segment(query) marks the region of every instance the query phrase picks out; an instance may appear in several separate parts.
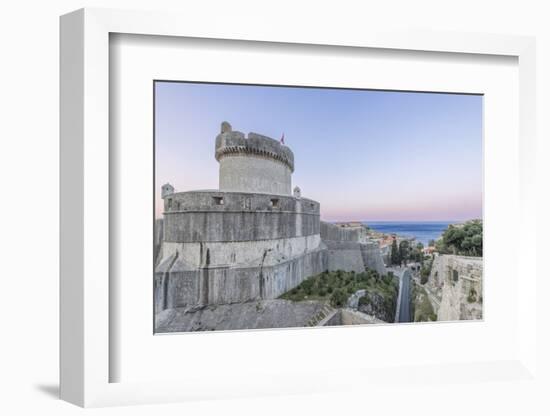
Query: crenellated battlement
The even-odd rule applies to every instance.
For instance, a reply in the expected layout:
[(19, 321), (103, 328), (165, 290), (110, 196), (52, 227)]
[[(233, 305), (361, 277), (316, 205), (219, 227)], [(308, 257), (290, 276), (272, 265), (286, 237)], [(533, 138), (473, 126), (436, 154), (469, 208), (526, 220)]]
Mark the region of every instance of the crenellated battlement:
[(294, 170), (294, 156), (292, 151), (286, 146), (276, 140), (266, 136), (251, 132), (246, 137), (244, 133), (237, 131), (233, 131), (229, 123), (225, 122), (222, 125), (222, 131), (216, 138), (215, 157), (219, 162), (224, 156), (231, 155), (247, 155), (263, 157), (275, 160), (284, 164), (293, 172)]
[(184, 308), (211, 305), (220, 305), (274, 299), (298, 285), (307, 278), (327, 270), (345, 270), (364, 271), (369, 256), (379, 257), (382, 271), (384, 266), (378, 253), (368, 254), (366, 245), (361, 243), (356, 233), (340, 242), (349, 232), (333, 225), (323, 224), (323, 234), (327, 234), (326, 229), (332, 227), (337, 229), (330, 248), (323, 242), (320, 218), (320, 203), (304, 197), (299, 186), (292, 191), (291, 175), (294, 169), (294, 154), (288, 147), (274, 139), (254, 133), (245, 134), (233, 130), (228, 122), (221, 124), (221, 132), (216, 138), (215, 156), (219, 163), (219, 189), (176, 192), (171, 184), (162, 185), (161, 192), (164, 203), (162, 226), (157, 238), (163, 240), (156, 249), (159, 257), (156, 262), (155, 293), (155, 307), (157, 312), (172, 308)]

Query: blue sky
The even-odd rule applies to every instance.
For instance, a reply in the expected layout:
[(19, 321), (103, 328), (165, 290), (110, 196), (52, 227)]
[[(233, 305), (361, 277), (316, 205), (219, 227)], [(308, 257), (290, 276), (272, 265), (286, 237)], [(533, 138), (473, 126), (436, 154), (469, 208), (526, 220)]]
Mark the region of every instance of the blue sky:
[(214, 143), (222, 121), (229, 121), (233, 129), (247, 133), (251, 131), (279, 139), (284, 132), (286, 145), (295, 153), (295, 170), (292, 183), (302, 188), (302, 195), (321, 202), (321, 218), (328, 221), (349, 220), (427, 221), (463, 220), (482, 217), (482, 96), (471, 95), (283, 87), (157, 82), (156, 87), (156, 215), (161, 216), (160, 186), (168, 181), (179, 191), (218, 188), (218, 163), (214, 157)]

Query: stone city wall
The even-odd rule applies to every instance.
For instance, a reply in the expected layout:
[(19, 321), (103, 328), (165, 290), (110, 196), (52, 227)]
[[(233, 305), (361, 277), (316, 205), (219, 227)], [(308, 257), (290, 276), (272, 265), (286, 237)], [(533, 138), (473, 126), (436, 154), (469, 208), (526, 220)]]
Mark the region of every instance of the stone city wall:
[(324, 222), (320, 222), (320, 228), (321, 238), (328, 248), (328, 265), (330, 271), (341, 270), (347, 271), (364, 272), (366, 267), (375, 270), (381, 274), (385, 274), (386, 270), (378, 244), (373, 241), (368, 241), (366, 235), (366, 229), (362, 227), (344, 227)]
[(305, 198), (299, 199), (292, 197), (261, 194), (208, 191), (174, 193), (165, 199), (164, 226), (164, 240), (171, 242), (253, 241), (271, 239), (289, 238), (319, 234), (319, 203)]
[(322, 221), (321, 222), (320, 227), (320, 231), (322, 239), (324, 240), (343, 241), (360, 242), (366, 241), (366, 229), (362, 227), (343, 227)]
[(386, 274), (387, 272), (382, 254), (380, 249), (378, 243), (373, 241), (369, 241), (361, 244), (360, 247), (363, 260), (366, 267), (370, 269), (375, 270), (380, 274)]
[(320, 326), (331, 326), (354, 325), (377, 324), (382, 324), (386, 323), (386, 322), (371, 316), (355, 310), (347, 308), (339, 309), (326, 320), (321, 322)]
[(350, 272), (353, 271), (357, 273), (365, 272), (365, 266), (362, 255), (360, 244), (356, 242), (344, 241), (335, 241), (327, 240), (323, 243), (327, 246), (328, 252), (328, 270), (331, 271), (341, 270)]
[(463, 320), (482, 319), (482, 293), (483, 259), (479, 257), (471, 257), (451, 255), (439, 255), (434, 260), (429, 278), (427, 283), (427, 287), (440, 303), (431, 302), (437, 314), (439, 320), (445, 321), (452, 320)]
[(298, 285), (308, 277), (318, 274), (327, 269), (327, 258), (325, 249), (321, 248), (306, 253), (292, 259), (271, 265), (259, 264), (255, 266), (245, 267), (215, 266), (189, 270), (187, 265), (176, 254), (166, 257), (156, 270), (155, 277), (155, 305), (156, 311), (178, 307), (190, 307), (236, 303), (257, 300), (274, 299)]
[(164, 231), (163, 223), (163, 219), (156, 219), (154, 225), (154, 263), (156, 266), (162, 255), (162, 243), (164, 238), (163, 229)]
[(189, 243), (163, 242), (163, 257), (169, 257), (177, 252), (180, 260), (186, 264), (189, 270), (206, 266), (207, 254), (210, 266), (221, 266), (244, 267), (261, 264), (268, 265), (276, 264), (296, 257), (319, 248), (321, 242), (319, 234), (307, 236), (281, 239), (248, 241), (226, 242), (195, 242)]

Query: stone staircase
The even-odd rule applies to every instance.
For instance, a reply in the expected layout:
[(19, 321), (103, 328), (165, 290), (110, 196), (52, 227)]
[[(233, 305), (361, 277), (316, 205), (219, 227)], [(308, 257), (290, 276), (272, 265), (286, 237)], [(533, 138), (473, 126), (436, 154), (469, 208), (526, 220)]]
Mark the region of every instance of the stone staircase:
[(332, 308), (328, 302), (326, 302), (323, 306), (321, 310), (314, 315), (306, 324), (307, 327), (311, 327), (318, 326), (324, 319), (333, 314), (336, 312), (336, 309)]

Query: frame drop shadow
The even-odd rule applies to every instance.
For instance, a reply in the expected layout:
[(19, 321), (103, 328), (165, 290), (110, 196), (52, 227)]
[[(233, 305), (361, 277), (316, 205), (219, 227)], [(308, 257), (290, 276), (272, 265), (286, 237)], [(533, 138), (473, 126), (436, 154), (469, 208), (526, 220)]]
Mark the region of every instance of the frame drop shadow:
[(37, 384), (36, 386), (35, 384), (35, 389), (50, 397), (51, 398), (55, 399), (59, 399), (60, 393), (58, 384)]

